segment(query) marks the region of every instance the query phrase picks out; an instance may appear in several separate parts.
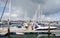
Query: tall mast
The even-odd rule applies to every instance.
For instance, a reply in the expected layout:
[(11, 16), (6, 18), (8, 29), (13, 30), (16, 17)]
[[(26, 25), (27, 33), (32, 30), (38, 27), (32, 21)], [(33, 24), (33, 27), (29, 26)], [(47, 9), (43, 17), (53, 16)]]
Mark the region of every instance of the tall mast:
[(42, 16), (42, 13), (41, 4), (39, 4), (38, 9), (39, 7), (38, 12), (38, 21), (41, 21), (42, 23), (42, 18), (41, 20)]
[(8, 38), (10, 38), (10, 19), (11, 7), (11, 0), (10, 0), (9, 7), (9, 13), (8, 24)]
[(37, 10), (35, 11), (35, 15), (33, 16), (33, 20), (38, 21), (39, 21), (40, 17), (39, 19), (40, 14), (41, 16), (40, 11), (41, 13), (40, 9), (40, 5), (39, 3)]
[(41, 17), (40, 18), (41, 14), (40, 4), (39, 3), (37, 10), (37, 21), (39, 21), (39, 20)]
[(28, 17), (27, 16), (27, 12), (25, 11), (24, 17), (24, 21), (27, 21)]
[(0, 22), (4, 14), (6, 7), (8, 0), (6, 0), (5, 6), (4, 6), (1, 17), (0, 18)]
[(11, 20), (10, 19), (11, 13), (10, 15), (11, 11), (11, 0), (10, 0), (9, 5), (9, 18), (7, 19)]

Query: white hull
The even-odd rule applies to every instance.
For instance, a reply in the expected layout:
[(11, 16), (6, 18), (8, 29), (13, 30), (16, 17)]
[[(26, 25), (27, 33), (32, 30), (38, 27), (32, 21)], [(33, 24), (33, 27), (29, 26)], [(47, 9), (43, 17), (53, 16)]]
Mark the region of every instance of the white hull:
[[(15, 30), (26, 30), (26, 28), (22, 27), (21, 28), (15, 27), (10, 27), (10, 30), (14, 31)], [(8, 27), (4, 27), (6, 28), (0, 28), (1, 31), (5, 31), (8, 30)]]
[[(35, 28), (39, 30), (40, 29), (41, 30), (45, 30), (43, 29), (48, 30), (50, 28), (48, 27), (37, 27), (39, 28)], [(51, 30), (58, 28), (56, 27), (50, 27)]]
[[(56, 27), (52, 26), (51, 25), (49, 29), (49, 26), (47, 26), (37, 25), (35, 26), (34, 24), (33, 29), (36, 30), (49, 30), (47, 29), (53, 30), (58, 28)], [(35, 27), (36, 27), (36, 28), (35, 29)]]

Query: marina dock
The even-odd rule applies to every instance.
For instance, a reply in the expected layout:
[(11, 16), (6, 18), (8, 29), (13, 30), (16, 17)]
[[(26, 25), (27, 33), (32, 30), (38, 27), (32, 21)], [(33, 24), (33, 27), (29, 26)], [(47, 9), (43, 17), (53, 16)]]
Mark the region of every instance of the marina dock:
[[(15, 30), (15, 32), (48, 32), (48, 30), (38, 30), (40, 31), (36, 30), (37, 31), (33, 30), (23, 30), (25, 31), (19, 30)], [(60, 32), (60, 30), (50, 30), (50, 32)], [(12, 32), (14, 31), (9, 31)]]
[[(29, 32), (48, 32), (48, 30), (32, 30), (32, 25), (30, 24), (26, 30), (16, 29), (12, 30), (14, 29), (10, 29), (10, 32), (17, 32), (15, 33), (20, 32), (24, 32), (22, 33)], [(56, 30), (50, 30), (50, 32), (60, 32), (60, 30), (54, 29)], [(9, 31), (7, 30), (0, 30), (0, 34), (1, 32), (5, 33)]]
[[(25, 32), (23, 33), (28, 32), (48, 32), (48, 30), (35, 30), (37, 31), (33, 30), (10, 30), (10, 32)], [(60, 32), (60, 30), (50, 30), (50, 32)], [(1, 31), (0, 34), (2, 32), (3, 33), (7, 33), (7, 29), (6, 31)]]

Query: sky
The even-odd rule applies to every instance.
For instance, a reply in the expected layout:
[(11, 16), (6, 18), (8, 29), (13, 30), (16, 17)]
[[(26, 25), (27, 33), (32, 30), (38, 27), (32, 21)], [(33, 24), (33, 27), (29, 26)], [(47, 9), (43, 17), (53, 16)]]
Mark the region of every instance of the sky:
[[(2, 19), (6, 20), (10, 18), (10, 20), (25, 20), (23, 19), (27, 20), (31, 19), (34, 20), (38, 20), (36, 19), (40, 20), (46, 21), (45, 20), (55, 21), (53, 20), (57, 21), (55, 20), (60, 21), (60, 0), (8, 0), (8, 3), (6, 7), (5, 12)], [(0, 0), (0, 17), (2, 12), (2, 11), (5, 4), (6, 0)]]

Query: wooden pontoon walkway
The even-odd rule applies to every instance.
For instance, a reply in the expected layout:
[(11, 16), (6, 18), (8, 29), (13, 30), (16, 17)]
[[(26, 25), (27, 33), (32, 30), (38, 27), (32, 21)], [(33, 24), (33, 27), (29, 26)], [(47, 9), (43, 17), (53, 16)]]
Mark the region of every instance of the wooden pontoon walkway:
[[(48, 32), (48, 30), (35, 30), (37, 31), (33, 30), (10, 30), (10, 32), (25, 32), (23, 33), (28, 32)], [(60, 30), (50, 30), (50, 32), (60, 32)], [(7, 30), (5, 31), (1, 31), (0, 33), (2, 32), (6, 32), (4, 33), (9, 32)]]
[[(28, 31), (30, 30), (21, 31), (17, 30), (14, 32), (48, 32), (48, 30), (40, 30), (38, 31), (39, 30), (33, 31), (35, 30)], [(60, 32), (60, 30), (50, 30), (50, 32)]]

